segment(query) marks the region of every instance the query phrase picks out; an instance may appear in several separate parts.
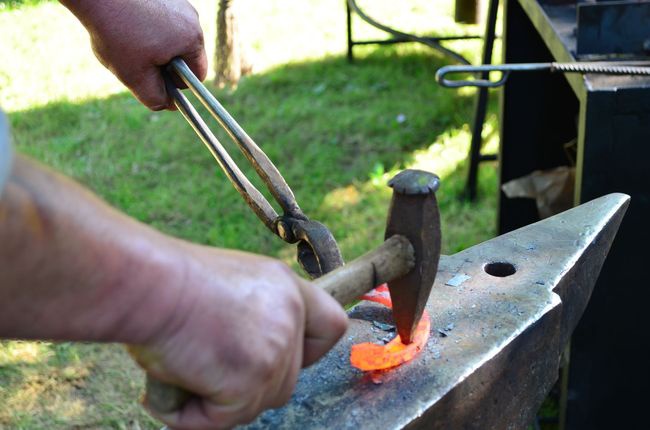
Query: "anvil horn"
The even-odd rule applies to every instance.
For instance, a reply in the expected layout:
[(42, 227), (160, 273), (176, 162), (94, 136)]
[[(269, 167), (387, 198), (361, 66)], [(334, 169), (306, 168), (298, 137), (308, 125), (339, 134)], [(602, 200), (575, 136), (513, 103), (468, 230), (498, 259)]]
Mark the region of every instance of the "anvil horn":
[(555, 216), (477, 245), (454, 255), (441, 257), (436, 281), (426, 308), (431, 317), (432, 333), (426, 348), (412, 361), (385, 373), (369, 375), (352, 368), (348, 361), (351, 345), (362, 342), (376, 342), (387, 334), (373, 330), (373, 322), (390, 320), (390, 311), (377, 305), (362, 303), (351, 311), (351, 324), (342, 341), (324, 358), (301, 374), (295, 394), (288, 406), (267, 412), (257, 419), (249, 428), (332, 428), (343, 429), (376, 428), (392, 429), (409, 428), (445, 429), (524, 428), (529, 424), (557, 377), (561, 352), (585, 309), (599, 273), (629, 203), (629, 197), (622, 194), (610, 194)]

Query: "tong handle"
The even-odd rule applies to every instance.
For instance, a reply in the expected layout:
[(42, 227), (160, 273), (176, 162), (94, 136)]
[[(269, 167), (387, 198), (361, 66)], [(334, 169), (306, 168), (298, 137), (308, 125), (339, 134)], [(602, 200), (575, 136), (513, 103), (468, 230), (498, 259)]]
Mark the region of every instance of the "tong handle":
[(173, 99), (176, 107), (192, 127), (214, 157), (232, 184), (253, 211), (264, 224), (268, 228), (275, 234), (277, 234), (275, 222), (279, 215), (264, 197), (242, 172), (216, 137), (205, 123), (194, 107), (179, 89), (175, 87), (169, 76), (165, 76), (167, 91)]
[[(254, 168), (257, 174), (263, 181), (275, 199), (282, 208), (285, 214), (298, 218), (305, 218), (295, 199), (294, 194), (276, 167), (267, 156), (229, 113), (200, 81), (181, 58), (175, 58), (167, 65), (167, 70), (176, 74), (188, 87), (228, 134)], [(171, 93), (175, 100), (179, 100), (176, 95), (181, 94), (177, 89)], [(238, 179), (244, 176), (239, 171)], [(195, 110), (192, 115), (198, 116)], [(268, 220), (263, 220), (268, 226)]]

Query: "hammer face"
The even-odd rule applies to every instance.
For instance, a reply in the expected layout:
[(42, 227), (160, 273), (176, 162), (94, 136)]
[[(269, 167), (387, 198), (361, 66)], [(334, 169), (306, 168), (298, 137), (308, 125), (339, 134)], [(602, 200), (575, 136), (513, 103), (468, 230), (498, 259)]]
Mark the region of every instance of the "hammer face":
[(439, 210), (434, 192), (423, 195), (408, 195), (395, 192), (393, 196), (389, 213), (386, 231), (386, 238), (398, 234), (407, 237), (413, 246), (415, 253), (415, 268), (404, 276), (388, 283), (393, 306), (393, 313), (398, 333), (403, 343), (411, 343), (412, 335), (421, 317), (435, 279), (440, 255), (441, 239)]

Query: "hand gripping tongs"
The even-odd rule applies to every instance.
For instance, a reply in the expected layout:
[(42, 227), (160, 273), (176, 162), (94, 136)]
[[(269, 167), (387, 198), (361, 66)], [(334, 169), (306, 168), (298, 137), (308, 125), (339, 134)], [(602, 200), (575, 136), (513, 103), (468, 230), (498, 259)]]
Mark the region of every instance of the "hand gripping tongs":
[[(298, 205), (292, 191), (278, 170), (265, 154), (254, 142), (228, 112), (205, 87), (182, 59), (176, 58), (170, 62), (164, 73), (167, 91), (173, 99), (175, 105), (192, 127), (210, 151), (235, 188), (254, 212), (272, 232), (288, 243), (297, 243), (297, 260), (311, 278), (316, 278), (342, 265), (343, 261), (337, 244), (332, 234), (323, 224), (308, 219)], [(265, 198), (245, 176), (185, 96), (174, 84), (169, 73), (174, 73), (182, 80), (225, 130), (246, 157), (284, 212), (280, 216)]]

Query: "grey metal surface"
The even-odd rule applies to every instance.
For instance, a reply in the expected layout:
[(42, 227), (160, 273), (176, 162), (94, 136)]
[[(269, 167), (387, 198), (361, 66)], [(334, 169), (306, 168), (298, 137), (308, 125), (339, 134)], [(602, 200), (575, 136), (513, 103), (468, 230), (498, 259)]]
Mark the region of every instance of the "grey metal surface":
[[(451, 429), (526, 428), (557, 376), (560, 353), (587, 305), (592, 289), (630, 199), (623, 194), (611, 194), (556, 216), (493, 239), (454, 255), (441, 257), (438, 275), (427, 308), (432, 320), (431, 336), (425, 349), (411, 362), (385, 373), (363, 373), (351, 367), (348, 360), (351, 344), (379, 340), (387, 335), (372, 323), (390, 321), (390, 311), (378, 305), (362, 303), (352, 310), (350, 328), (342, 340), (324, 359), (301, 373), (296, 392), (288, 406), (265, 413), (247, 428), (328, 429), (377, 429), (410, 428)], [(462, 282), (446, 283), (462, 274), (467, 278)], [(509, 264), (516, 270), (511, 276), (498, 276), (508, 274)]]

